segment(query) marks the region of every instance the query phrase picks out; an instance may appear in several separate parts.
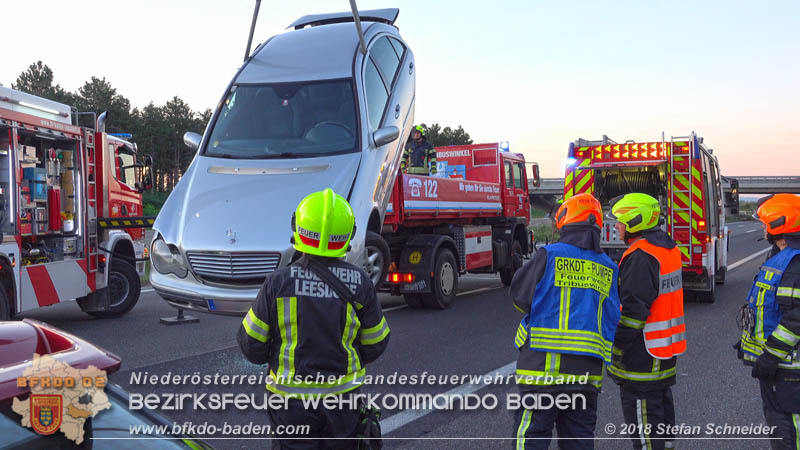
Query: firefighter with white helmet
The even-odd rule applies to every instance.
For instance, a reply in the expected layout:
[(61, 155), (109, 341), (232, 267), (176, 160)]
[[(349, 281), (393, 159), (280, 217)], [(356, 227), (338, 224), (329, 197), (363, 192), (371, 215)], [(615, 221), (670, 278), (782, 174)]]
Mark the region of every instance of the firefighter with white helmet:
[(268, 364), (270, 372), (266, 388), (274, 394), (289, 397), (288, 409), (268, 409), (274, 430), (281, 425), (311, 425), (310, 433), (302, 436), (276, 436), (279, 448), (285, 449), (316, 448), (345, 449), (355, 447), (354, 442), (343, 438), (353, 438), (364, 414), (358, 408), (328, 410), (323, 407), (306, 409), (302, 403), (303, 398), (351, 393), (363, 383), (366, 365), (376, 360), (384, 351), (388, 343), (390, 331), (370, 279), (362, 269), (338, 259), (345, 255), (355, 231), (353, 211), (347, 201), (330, 189), (308, 195), (301, 201), (292, 219), (294, 249), (304, 254), (299, 260), (268, 275), (252, 307), (244, 318), (237, 337), (240, 348), (246, 358), (254, 364)]

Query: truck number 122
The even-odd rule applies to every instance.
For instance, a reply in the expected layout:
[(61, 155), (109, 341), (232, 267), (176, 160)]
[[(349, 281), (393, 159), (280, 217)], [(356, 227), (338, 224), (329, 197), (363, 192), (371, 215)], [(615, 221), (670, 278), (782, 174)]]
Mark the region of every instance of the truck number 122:
[(438, 183), (434, 180), (425, 180), (424, 182), (425, 196), (429, 198), (438, 198)]

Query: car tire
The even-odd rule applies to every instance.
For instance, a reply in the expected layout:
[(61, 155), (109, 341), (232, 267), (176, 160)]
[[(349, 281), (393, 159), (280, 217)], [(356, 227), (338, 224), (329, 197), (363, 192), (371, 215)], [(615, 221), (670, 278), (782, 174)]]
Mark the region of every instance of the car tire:
[(133, 265), (124, 260), (117, 258), (113, 258), (108, 277), (108, 285), (109, 307), (106, 311), (94, 311), (87, 313), (93, 316), (100, 318), (110, 318), (119, 317), (127, 313), (135, 306), (139, 299), (141, 290), (141, 282), (138, 274)]
[(11, 306), (9, 298), (2, 283), (0, 283), (0, 321), (8, 321), (12, 319)]
[(428, 308), (435, 309), (446, 309), (452, 302), (455, 299), (458, 285), (458, 271), (456, 261), (453, 253), (449, 250), (444, 248), (440, 248), (437, 253), (434, 266), (434, 275), (432, 280), (431, 293), (421, 294), (424, 305)]
[(384, 284), (388, 271), (390, 259), (390, 250), (388, 245), (381, 235), (371, 231), (367, 231), (365, 242), (365, 249), (367, 256), (363, 269), (372, 281), (376, 291)]
[(424, 304), (421, 294), (403, 294), (404, 299), (408, 306), (412, 308), (423, 308)]
[(500, 270), (500, 275), (502, 283), (506, 286), (510, 286), (514, 275), (519, 268), (522, 267), (523, 263), (522, 246), (518, 240), (514, 240), (512, 246), (512, 250), (510, 258), (510, 265), (507, 267)]

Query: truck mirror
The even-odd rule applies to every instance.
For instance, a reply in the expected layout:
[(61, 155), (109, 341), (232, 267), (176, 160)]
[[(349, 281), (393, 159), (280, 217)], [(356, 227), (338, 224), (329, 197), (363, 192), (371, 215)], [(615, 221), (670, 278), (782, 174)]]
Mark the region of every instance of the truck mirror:
[(532, 162), (531, 167), (531, 177), (533, 186), (538, 187), (540, 186), (541, 182), (539, 168), (538, 164)]
[(373, 134), (373, 139), (375, 143), (376, 147), (380, 147), (384, 145), (388, 144), (398, 139), (400, 132), (397, 126), (388, 126), (376, 130)]
[(191, 132), (186, 132), (183, 137), (185, 145), (194, 151), (198, 150), (202, 137), (202, 136), (197, 133)]

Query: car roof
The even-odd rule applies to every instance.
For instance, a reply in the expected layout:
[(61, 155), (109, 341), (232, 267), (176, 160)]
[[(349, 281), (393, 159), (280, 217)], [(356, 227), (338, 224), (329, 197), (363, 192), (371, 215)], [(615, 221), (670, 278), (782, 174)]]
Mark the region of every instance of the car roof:
[[(354, 23), (336, 23), (293, 30), (274, 36), (260, 47), (235, 80), (237, 84), (273, 83), (348, 78), (353, 77), (353, 59), (359, 45), (359, 39)], [(396, 28), (385, 24), (373, 22), (365, 26), (365, 35), (370, 36), (370, 31), (381, 30), (393, 30), (396, 34)]]

